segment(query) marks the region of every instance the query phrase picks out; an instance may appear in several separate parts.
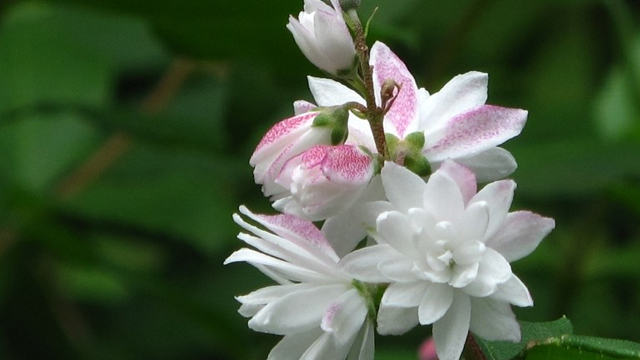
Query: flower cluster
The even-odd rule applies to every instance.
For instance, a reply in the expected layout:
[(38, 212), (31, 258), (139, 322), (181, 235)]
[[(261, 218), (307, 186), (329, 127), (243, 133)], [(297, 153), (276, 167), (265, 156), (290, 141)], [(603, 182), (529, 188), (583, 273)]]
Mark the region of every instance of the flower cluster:
[(250, 160), (256, 181), (281, 215), (257, 215), (242, 206), (233, 219), (246, 231), (237, 237), (251, 247), (237, 250), (224, 263), (248, 262), (278, 283), (237, 298), (252, 330), (285, 336), (269, 355), (268, 359), (374, 359), (374, 335), (400, 335), (418, 325), (431, 325), (438, 358), (445, 360), (459, 359), (469, 332), (487, 340), (520, 341), (520, 329), (510, 306), (532, 306), (533, 302), (527, 288), (512, 271), (509, 263), (530, 254), (555, 225), (553, 220), (527, 211), (509, 212), (516, 185), (512, 180), (502, 180), (517, 168), (513, 156), (498, 146), (521, 133), (528, 112), (486, 104), (488, 75), (473, 71), (455, 77), (433, 95), (418, 85), (404, 63), (384, 44), (376, 41), (369, 51), (366, 47), (363, 29), (352, 5), (344, 12), (339, 1), (305, 0), (304, 11), (286, 25), (307, 59), (336, 79), (307, 78), (315, 102), (295, 101), (293, 116), (274, 125), (260, 142)]

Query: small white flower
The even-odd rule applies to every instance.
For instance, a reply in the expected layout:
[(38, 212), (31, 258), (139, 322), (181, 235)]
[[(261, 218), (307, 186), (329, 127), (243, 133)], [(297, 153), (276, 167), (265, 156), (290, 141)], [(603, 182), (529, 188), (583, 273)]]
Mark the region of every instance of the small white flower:
[(337, 75), (339, 71), (351, 69), (355, 58), (355, 45), (345, 22), (340, 5), (338, 0), (331, 0), (333, 8), (319, 0), (305, 0), (304, 11), (300, 13), (298, 19), (291, 16), (287, 27), (293, 35), (295, 41), (307, 59), (319, 68), (333, 75)]
[(244, 248), (235, 252), (225, 260), (225, 264), (236, 262), (248, 262), (279, 284), (261, 289), (236, 299), (241, 303), (240, 314), (251, 319), (248, 326), (253, 330), (285, 336), (269, 355), (268, 360), (298, 360), (345, 359), (351, 352), (363, 360), (373, 360), (373, 326), (367, 319), (368, 310), (364, 299), (353, 285), (353, 280), (338, 267), (339, 258), (321, 233), (312, 223), (290, 215), (269, 216), (254, 214), (242, 206), (240, 212), (268, 229), (263, 230), (244, 221), (238, 214), (234, 214), (234, 220), (248, 232), (239, 234), (238, 238), (257, 249)]
[(388, 200), (367, 205), (376, 230), (371, 234), (378, 244), (354, 252), (344, 257), (342, 265), (347, 273), (361, 281), (377, 283), (390, 283), (382, 298), (378, 318), (378, 331), (382, 334), (402, 334), (418, 324), (433, 324), (433, 333), (439, 358), (443, 360), (457, 360), (461, 354), (468, 331), (488, 340), (520, 341), (520, 328), (509, 305), (531, 306), (533, 302), (526, 287), (512, 272), (509, 263), (528, 255), (554, 227), (554, 220), (526, 211), (508, 213), (516, 183), (509, 180), (495, 181), (477, 192), (475, 175), (464, 166), (446, 160), (425, 184), (421, 178), (404, 168), (392, 163), (386, 163), (380, 175)]

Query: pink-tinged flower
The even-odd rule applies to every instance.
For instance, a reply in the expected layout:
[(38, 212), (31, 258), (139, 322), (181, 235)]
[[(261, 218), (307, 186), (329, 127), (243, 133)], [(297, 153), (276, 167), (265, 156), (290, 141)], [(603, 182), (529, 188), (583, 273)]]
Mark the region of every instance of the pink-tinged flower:
[(351, 353), (359, 359), (373, 360), (374, 332), (371, 321), (367, 320), (368, 309), (365, 301), (353, 284), (353, 280), (338, 267), (339, 258), (323, 235), (312, 223), (290, 215), (269, 216), (254, 214), (242, 206), (239, 211), (268, 230), (264, 230), (246, 222), (236, 213), (233, 219), (249, 233), (239, 233), (238, 238), (256, 249), (243, 248), (235, 252), (225, 260), (225, 264), (236, 262), (248, 262), (278, 283), (237, 298), (241, 305), (238, 313), (251, 319), (248, 324), (253, 330), (285, 336), (267, 357), (272, 360), (323, 359), (343, 360)]
[(353, 40), (343, 17), (342, 9), (338, 0), (331, 0), (332, 7), (319, 0), (305, 0), (304, 12), (300, 12), (298, 20), (291, 15), (287, 27), (293, 35), (295, 41), (307, 59), (319, 68), (331, 74), (336, 75), (341, 71), (346, 71), (350, 70), (354, 62), (356, 52)]
[[(373, 67), (373, 80), (378, 104), (381, 105), (380, 90), (385, 81), (391, 79), (402, 86), (384, 121), (385, 131), (401, 140), (414, 132), (422, 132), (425, 141), (421, 152), (436, 170), (444, 160), (452, 159), (465, 165), (475, 172), (478, 181), (483, 182), (505, 177), (515, 170), (516, 162), (509, 152), (496, 146), (519, 134), (525, 123), (528, 114), (525, 110), (504, 108), (490, 105), (486, 105), (488, 76), (484, 73), (472, 72), (456, 76), (437, 93), (430, 95), (425, 89), (417, 87), (415, 80), (403, 62), (383, 43), (377, 42), (372, 46), (370, 63)], [(319, 106), (330, 106), (352, 101), (364, 104), (364, 99), (354, 91), (333, 80), (309, 77), (310, 90)], [(365, 146), (375, 153), (373, 137), (367, 123), (352, 115), (349, 121), (349, 136), (347, 143)]]
[(308, 111), (314, 106), (310, 103), (298, 102), (294, 105), (297, 115), (279, 122), (268, 131), (259, 143), (249, 161), (254, 168), (254, 178), (256, 183), (263, 185), (263, 191), (266, 196), (271, 196), (281, 193), (286, 190), (275, 182), (286, 162), (314, 146), (322, 144), (330, 145), (346, 131), (347, 109), (328, 109), (313, 111)]
[(374, 174), (374, 163), (369, 155), (356, 147), (349, 145), (332, 146), (318, 145), (293, 158), (285, 164), (276, 181), (280, 185), (287, 190), (280, 195), (275, 195), (281, 199), (275, 201), (273, 206), (280, 211), (313, 221), (319, 221), (340, 213), (352, 206), (355, 201), (359, 198)]
[(382, 298), (378, 316), (378, 332), (382, 334), (402, 334), (419, 323), (423, 325), (433, 324), (433, 331), (438, 357), (443, 360), (457, 360), (461, 354), (468, 331), (488, 340), (520, 341), (520, 328), (509, 305), (532, 306), (533, 302), (525, 285), (513, 274), (509, 263), (528, 255), (555, 226), (554, 220), (526, 211), (508, 213), (516, 183), (510, 180), (495, 181), (477, 192), (475, 176), (468, 168), (451, 161), (445, 161), (437, 172), (432, 174), (427, 182), (406, 169), (393, 163), (386, 163), (380, 174), (388, 200), (369, 204), (368, 209), (374, 220), (372, 236), (378, 244), (355, 251), (342, 259), (343, 270), (360, 281), (379, 283), (390, 283)]

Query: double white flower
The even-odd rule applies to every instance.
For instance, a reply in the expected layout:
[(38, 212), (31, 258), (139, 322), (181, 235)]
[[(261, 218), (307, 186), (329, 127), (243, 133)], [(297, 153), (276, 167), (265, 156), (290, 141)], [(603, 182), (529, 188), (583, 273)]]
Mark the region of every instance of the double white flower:
[(263, 230), (244, 221), (240, 215), (234, 213), (234, 220), (248, 232), (239, 234), (238, 238), (257, 249), (242, 248), (226, 259), (225, 264), (236, 262), (249, 262), (280, 285), (266, 287), (236, 299), (243, 304), (238, 312), (246, 317), (250, 317), (249, 326), (253, 330), (285, 336), (269, 354), (268, 360), (324, 359), (341, 360), (352, 352), (356, 358), (363, 360), (373, 360), (373, 326), (367, 318), (368, 310), (367, 304), (354, 285), (353, 280), (338, 267), (339, 258), (321, 233), (312, 223), (290, 215), (269, 216), (254, 214), (242, 206), (240, 212), (269, 230)]
[(461, 353), (469, 330), (487, 340), (520, 341), (520, 328), (509, 305), (531, 306), (533, 302), (526, 287), (512, 272), (509, 263), (528, 255), (554, 227), (554, 220), (526, 211), (508, 213), (516, 183), (508, 179), (490, 183), (477, 193), (475, 175), (465, 167), (448, 160), (426, 182), (408, 170), (393, 163), (387, 163), (382, 171), (381, 177), (388, 200), (369, 204), (367, 208), (376, 245), (357, 250), (343, 258), (342, 267), (349, 275), (361, 281), (375, 283), (390, 283), (382, 298), (378, 316), (378, 332), (382, 334), (402, 334), (419, 323), (423, 325), (433, 324), (433, 333), (439, 358), (443, 360), (457, 360)]

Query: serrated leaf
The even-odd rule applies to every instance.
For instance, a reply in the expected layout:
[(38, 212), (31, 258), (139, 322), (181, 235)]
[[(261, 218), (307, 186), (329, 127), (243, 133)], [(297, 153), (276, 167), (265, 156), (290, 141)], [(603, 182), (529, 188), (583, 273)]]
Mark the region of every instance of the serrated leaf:
[(640, 344), (624, 340), (610, 339), (573, 335), (568, 335), (557, 338), (550, 339), (540, 344), (535, 345), (528, 350), (525, 359), (530, 360), (561, 359), (594, 360), (599, 359), (603, 360), (626, 359), (630, 360), (635, 359), (640, 359)]
[(520, 322), (521, 325), (522, 339), (519, 343), (513, 343), (505, 341), (486, 341), (476, 337), (476, 339), (482, 350), (488, 360), (508, 360), (513, 358), (525, 350), (528, 344), (533, 341), (543, 341), (547, 339), (573, 333), (573, 328), (569, 320), (565, 317), (555, 321), (543, 323)]

